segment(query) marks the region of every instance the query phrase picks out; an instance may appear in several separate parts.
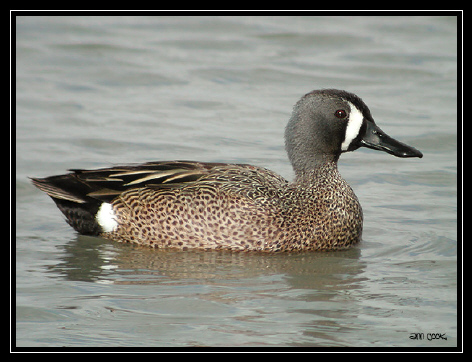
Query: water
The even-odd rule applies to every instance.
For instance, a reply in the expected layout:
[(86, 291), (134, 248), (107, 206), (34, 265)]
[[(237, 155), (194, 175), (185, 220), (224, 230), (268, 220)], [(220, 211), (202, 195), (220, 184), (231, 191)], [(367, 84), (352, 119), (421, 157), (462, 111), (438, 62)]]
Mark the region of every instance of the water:
[[(457, 23), (455, 17), (112, 17), (17, 17), (16, 34), (16, 345), (38, 347), (138, 347), (247, 346), (372, 347), (455, 347), (460, 341), (457, 326), (457, 56)], [(401, 159), (366, 149), (342, 155), (339, 168), (360, 199), (365, 216), (363, 242), (344, 252), (280, 254), (157, 251), (77, 235), (65, 222), (53, 202), (29, 183), (28, 176), (42, 177), (65, 172), (69, 168), (94, 168), (123, 163), (179, 159), (249, 163), (267, 167), (290, 179), (294, 177), (283, 148), (283, 131), (294, 103), (309, 90), (321, 88), (342, 88), (360, 95), (369, 106), (378, 125), (390, 135), (423, 151), (424, 159)]]

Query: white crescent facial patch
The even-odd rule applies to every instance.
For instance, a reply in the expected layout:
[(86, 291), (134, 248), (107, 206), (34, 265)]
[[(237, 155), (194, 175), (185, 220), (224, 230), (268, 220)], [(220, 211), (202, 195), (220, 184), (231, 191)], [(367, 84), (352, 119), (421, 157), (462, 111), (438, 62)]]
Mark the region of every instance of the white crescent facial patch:
[(364, 118), (362, 113), (355, 105), (348, 101), (350, 108), (350, 112), (344, 140), (341, 146), (341, 151), (347, 151), (351, 143), (358, 135), (360, 130), (363, 123), (363, 118)]

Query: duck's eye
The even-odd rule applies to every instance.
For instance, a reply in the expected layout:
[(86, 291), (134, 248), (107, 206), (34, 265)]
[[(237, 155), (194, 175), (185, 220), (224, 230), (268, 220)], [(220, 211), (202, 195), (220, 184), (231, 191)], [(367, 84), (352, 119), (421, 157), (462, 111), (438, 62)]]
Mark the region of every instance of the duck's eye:
[(338, 118), (343, 119), (347, 117), (347, 114), (345, 110), (341, 109), (340, 110), (336, 110), (335, 112), (335, 116)]

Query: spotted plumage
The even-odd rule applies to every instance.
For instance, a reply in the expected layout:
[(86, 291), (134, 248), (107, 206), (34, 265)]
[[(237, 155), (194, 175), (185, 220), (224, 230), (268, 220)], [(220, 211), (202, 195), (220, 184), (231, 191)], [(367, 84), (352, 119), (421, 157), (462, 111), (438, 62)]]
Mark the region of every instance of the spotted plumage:
[(366, 105), (356, 95), (334, 89), (309, 92), (296, 105), (286, 130), (286, 148), (295, 171), (295, 180), (291, 183), (268, 169), (244, 164), (209, 163), (186, 161), (156, 162), (91, 170), (73, 170), (69, 174), (33, 180), (34, 184), (52, 198), (73, 228), (83, 234), (99, 235), (109, 239), (146, 245), (156, 248), (256, 250), (263, 251), (314, 250), (334, 250), (347, 248), (361, 240), (363, 218), (361, 205), (351, 188), (338, 172), (337, 162), (341, 152), (352, 151), (362, 146), (383, 150), (400, 157), (422, 157), (420, 152), (389, 137), (376, 126)]

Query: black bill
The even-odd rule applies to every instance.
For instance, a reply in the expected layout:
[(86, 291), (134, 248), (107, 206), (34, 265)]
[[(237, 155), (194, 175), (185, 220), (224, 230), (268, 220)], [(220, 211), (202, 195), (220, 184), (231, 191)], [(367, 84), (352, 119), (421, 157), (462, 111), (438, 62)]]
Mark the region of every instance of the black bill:
[(395, 156), (404, 158), (411, 157), (417, 157), (422, 158), (423, 154), (418, 150), (413, 147), (409, 146), (394, 139), (389, 136), (381, 130), (378, 126), (371, 122), (365, 122), (366, 126), (365, 134), (360, 141), (360, 146), (367, 147), (372, 149), (384, 151)]

